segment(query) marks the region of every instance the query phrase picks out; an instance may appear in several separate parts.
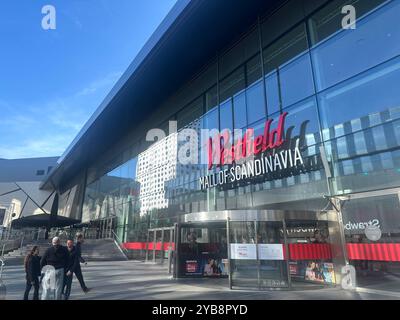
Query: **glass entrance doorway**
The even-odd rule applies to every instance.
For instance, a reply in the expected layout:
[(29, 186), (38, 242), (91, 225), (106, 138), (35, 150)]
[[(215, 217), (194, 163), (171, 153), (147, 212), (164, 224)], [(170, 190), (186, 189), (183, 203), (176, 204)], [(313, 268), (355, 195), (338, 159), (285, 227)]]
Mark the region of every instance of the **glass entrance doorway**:
[(329, 232), (328, 221), (314, 220), (290, 220), (286, 221), (286, 236), (288, 249), (289, 253), (288, 257), (289, 261), (289, 273), (291, 284), (293, 288), (299, 287), (321, 285), (332, 285), (336, 283), (335, 271), (332, 259), (332, 251), (331, 249), (332, 243)]
[(177, 252), (178, 266), (178, 276), (216, 277), (229, 276), (229, 288), (280, 289), (291, 289), (315, 286), (319, 287), (334, 285), (340, 282), (340, 271), (345, 262), (343, 250), (344, 238), (341, 236), (337, 213), (332, 211), (322, 212), (259, 210), (239, 210), (207, 213), (200, 213), (190, 214), (185, 216), (186, 221), (178, 226), (179, 239)]

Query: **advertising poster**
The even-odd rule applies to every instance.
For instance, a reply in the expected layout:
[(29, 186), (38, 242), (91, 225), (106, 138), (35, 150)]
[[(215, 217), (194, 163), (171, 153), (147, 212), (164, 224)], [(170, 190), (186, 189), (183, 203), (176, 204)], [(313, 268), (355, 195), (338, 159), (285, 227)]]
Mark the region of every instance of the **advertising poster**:
[(257, 258), (257, 253), (256, 251), (257, 249), (255, 244), (241, 244), (233, 243), (230, 245), (231, 255), (231, 259), (242, 260), (256, 260)]
[(259, 244), (258, 247), (258, 251), (259, 259), (262, 260), (284, 260), (284, 256), (283, 245), (281, 244)]
[(206, 277), (224, 276), (228, 275), (228, 259), (218, 259), (208, 258), (204, 260), (203, 267), (203, 275)]
[(314, 261), (289, 261), (289, 271), (291, 276), (298, 279), (302, 279), (306, 281), (318, 282), (326, 284), (332, 284), (336, 283), (334, 268), (333, 263), (322, 262)]
[(201, 276), (208, 277), (227, 276), (229, 271), (229, 264), (228, 259), (219, 258), (212, 256), (207, 255), (203, 255), (203, 256), (196, 259), (185, 260), (184, 267), (184, 272), (185, 276)]
[(305, 280), (324, 283), (331, 284), (335, 283), (335, 279), (334, 268), (332, 263), (321, 263), (314, 261), (309, 261), (305, 270)]
[(291, 276), (299, 276), (300, 273), (301, 275), (300, 269), (299, 271), (299, 266), (297, 262), (292, 262), (292, 260), (289, 264), (289, 271)]
[(186, 260), (185, 263), (185, 275), (193, 275), (191, 276), (197, 275), (201, 275), (201, 263), (199, 263), (199, 260)]

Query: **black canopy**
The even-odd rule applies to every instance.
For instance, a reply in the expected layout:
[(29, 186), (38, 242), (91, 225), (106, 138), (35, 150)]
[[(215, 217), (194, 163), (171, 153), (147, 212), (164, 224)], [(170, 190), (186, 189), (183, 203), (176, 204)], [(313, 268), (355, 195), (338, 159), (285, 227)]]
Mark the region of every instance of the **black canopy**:
[(44, 214), (37, 214), (19, 218), (12, 221), (12, 227), (17, 229), (27, 227), (64, 227), (80, 223), (80, 220), (78, 220), (62, 216), (56, 215), (52, 216), (51, 214), (47, 214), (43, 213)]

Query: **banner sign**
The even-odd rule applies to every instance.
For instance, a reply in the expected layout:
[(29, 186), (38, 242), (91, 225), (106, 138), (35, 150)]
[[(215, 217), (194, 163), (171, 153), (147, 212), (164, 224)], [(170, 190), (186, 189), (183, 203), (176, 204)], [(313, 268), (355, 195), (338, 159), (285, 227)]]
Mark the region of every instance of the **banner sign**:
[(284, 255), (283, 244), (258, 244), (258, 251), (259, 259), (262, 260), (285, 260)]
[(254, 244), (241, 244), (233, 243), (230, 245), (231, 255), (231, 259), (242, 260), (256, 260), (257, 258), (256, 245)]

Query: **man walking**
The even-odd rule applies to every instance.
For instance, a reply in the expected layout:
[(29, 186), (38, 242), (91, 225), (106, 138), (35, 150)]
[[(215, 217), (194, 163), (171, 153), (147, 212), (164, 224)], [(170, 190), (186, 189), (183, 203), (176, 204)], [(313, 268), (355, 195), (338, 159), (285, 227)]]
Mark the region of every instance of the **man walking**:
[[(55, 300), (61, 300), (62, 291), (64, 282), (64, 274), (68, 259), (68, 251), (65, 247), (60, 244), (60, 240), (57, 236), (52, 239), (52, 246), (46, 250), (44, 254), (41, 259), (40, 264), (41, 269), (47, 265), (51, 266), (55, 269), (54, 273), (55, 283), (54, 282), (55, 290)], [(50, 299), (49, 291), (53, 289), (46, 286), (42, 293), (42, 300), (46, 300)]]
[(76, 244), (76, 253), (78, 261), (77, 266), (74, 272), (77, 278), (84, 293), (88, 293), (91, 289), (86, 287), (86, 285), (84, 281), (80, 265), (80, 263), (84, 263), (86, 264), (85, 260), (82, 258), (81, 253), (81, 246), (84, 242), (83, 235), (82, 233), (77, 233), (76, 236), (77, 243)]
[(67, 266), (65, 272), (65, 278), (63, 287), (63, 291), (64, 299), (68, 301), (71, 291), (72, 282), (73, 278), (73, 274), (75, 271), (79, 262), (77, 258), (77, 251), (75, 247), (74, 248), (74, 244), (73, 240), (68, 240), (67, 243), (68, 255), (68, 259)]

